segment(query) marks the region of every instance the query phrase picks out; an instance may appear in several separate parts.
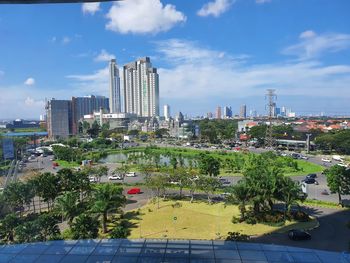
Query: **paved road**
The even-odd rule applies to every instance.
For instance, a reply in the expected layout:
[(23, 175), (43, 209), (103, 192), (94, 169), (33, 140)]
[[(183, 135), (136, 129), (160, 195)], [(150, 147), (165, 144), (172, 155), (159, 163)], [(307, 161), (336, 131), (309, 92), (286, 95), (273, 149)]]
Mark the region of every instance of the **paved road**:
[(315, 209), (306, 208), (310, 214), (317, 217), (321, 226), (313, 230), (309, 231), (312, 237), (311, 240), (293, 241), (288, 238), (286, 234), (274, 233), (262, 237), (254, 238), (253, 241), (255, 242), (268, 243), (280, 245), (295, 246), (299, 247), (335, 251), (349, 251), (350, 233), (350, 229), (346, 225), (350, 219), (350, 210), (340, 210), (323, 208)]

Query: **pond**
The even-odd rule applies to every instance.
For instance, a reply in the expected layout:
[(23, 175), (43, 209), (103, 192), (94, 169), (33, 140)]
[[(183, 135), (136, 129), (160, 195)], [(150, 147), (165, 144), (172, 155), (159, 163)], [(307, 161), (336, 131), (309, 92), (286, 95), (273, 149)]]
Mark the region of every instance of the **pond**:
[[(106, 157), (99, 160), (101, 161), (98, 162), (105, 163), (124, 163), (143, 164), (147, 164), (151, 163), (154, 164), (157, 162), (161, 165), (169, 166), (170, 164), (170, 157), (162, 154), (156, 155), (151, 155), (147, 156), (142, 152), (133, 152), (131, 153), (120, 153), (110, 154)], [(191, 159), (185, 157), (181, 157), (184, 163), (184, 166), (190, 166), (190, 162), (195, 163), (195, 161)], [(178, 164), (180, 162), (179, 157), (177, 157)]]

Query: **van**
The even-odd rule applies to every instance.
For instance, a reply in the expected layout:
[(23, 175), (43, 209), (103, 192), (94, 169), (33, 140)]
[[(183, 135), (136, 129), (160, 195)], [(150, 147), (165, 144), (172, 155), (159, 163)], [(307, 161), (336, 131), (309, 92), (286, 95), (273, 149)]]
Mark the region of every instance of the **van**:
[(126, 172), (126, 177), (135, 177), (136, 176), (136, 172), (128, 172), (127, 174)]

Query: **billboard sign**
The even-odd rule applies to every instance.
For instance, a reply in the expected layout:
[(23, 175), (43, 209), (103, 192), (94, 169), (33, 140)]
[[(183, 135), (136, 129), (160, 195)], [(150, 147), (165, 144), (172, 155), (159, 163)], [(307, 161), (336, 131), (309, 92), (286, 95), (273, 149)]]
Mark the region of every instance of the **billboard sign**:
[(3, 155), (4, 159), (14, 159), (15, 155), (14, 154), (14, 147), (13, 140), (10, 138), (3, 138), (2, 141)]

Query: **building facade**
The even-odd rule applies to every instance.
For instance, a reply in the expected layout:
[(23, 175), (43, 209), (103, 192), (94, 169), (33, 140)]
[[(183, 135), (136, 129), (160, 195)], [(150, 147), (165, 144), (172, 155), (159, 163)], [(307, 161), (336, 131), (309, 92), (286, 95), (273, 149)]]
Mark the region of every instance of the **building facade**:
[(167, 103), (165, 106), (164, 104), (164, 114), (165, 120), (169, 120), (170, 116), (170, 107)]
[(112, 59), (109, 64), (109, 71), (110, 77), (109, 79), (110, 83), (109, 92), (110, 90), (109, 101), (109, 105), (110, 113), (120, 113), (121, 111), (121, 100), (120, 87), (120, 83), (119, 70), (115, 59)]
[(47, 120), (47, 124), (48, 138), (55, 139), (59, 137), (63, 138), (67, 138), (72, 132), (72, 106), (71, 101), (67, 100), (58, 100), (52, 99), (47, 102), (46, 107)]
[(141, 58), (134, 62), (129, 63), (124, 65), (123, 69), (124, 89), (124, 111), (127, 113), (136, 114), (140, 117), (148, 117), (159, 116), (159, 76), (156, 68), (153, 68), (149, 57), (144, 57), (146, 58)]
[(109, 106), (109, 99), (103, 96), (99, 96), (89, 95), (90, 96), (78, 97), (72, 97), (72, 134), (77, 134), (78, 130), (79, 120), (83, 118), (84, 115), (91, 114), (96, 111), (98, 111), (102, 108), (105, 112), (109, 112), (110, 111)]
[(247, 109), (245, 104), (243, 104), (242, 106), (241, 104), (239, 117), (242, 118), (246, 118), (247, 116)]
[(224, 107), (224, 112), (223, 114), (224, 118), (231, 118), (232, 116), (232, 108), (227, 106)]
[(219, 105), (216, 109), (216, 119), (221, 119), (221, 108)]

